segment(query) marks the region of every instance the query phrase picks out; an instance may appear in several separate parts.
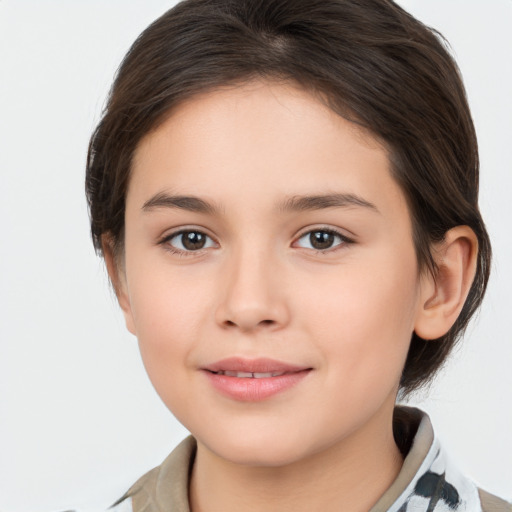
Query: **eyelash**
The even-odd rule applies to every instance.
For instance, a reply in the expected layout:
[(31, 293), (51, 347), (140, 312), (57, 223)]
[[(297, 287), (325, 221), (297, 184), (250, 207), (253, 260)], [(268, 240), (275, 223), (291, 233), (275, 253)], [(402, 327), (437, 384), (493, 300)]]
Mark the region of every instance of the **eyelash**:
[(186, 251), (177, 249), (168, 243), (173, 239), (188, 233), (194, 233), (202, 235), (206, 237), (211, 240), (214, 239), (202, 231), (198, 229), (183, 229), (176, 232), (170, 234), (166, 236), (158, 242), (160, 245), (164, 246), (165, 250), (171, 253), (181, 257), (186, 257), (203, 253), (205, 249), (200, 249), (193, 251), (192, 250)]
[[(166, 236), (157, 243), (161, 245), (168, 251), (173, 254), (183, 257), (188, 257), (194, 255), (202, 254), (205, 249), (191, 250), (185, 250), (177, 249), (168, 243), (173, 239), (188, 233), (194, 233), (202, 235), (212, 240), (214, 239), (199, 229), (183, 229)], [(306, 236), (316, 232), (326, 233), (338, 238), (341, 242), (336, 245), (328, 248), (324, 250), (320, 249), (309, 249), (314, 251), (315, 254), (322, 254), (331, 253), (341, 249), (347, 245), (354, 243), (354, 240), (334, 229), (325, 227), (326, 228), (320, 228), (312, 229), (301, 234), (296, 240), (300, 240)]]
[(301, 234), (297, 239), (298, 241), (305, 237), (314, 233), (326, 233), (333, 236), (338, 238), (341, 242), (337, 244), (324, 250), (312, 248), (315, 254), (322, 254), (331, 253), (339, 250), (350, 244), (354, 243), (354, 240), (350, 238), (338, 231), (334, 229), (327, 227), (318, 227), (320, 228), (311, 229)]

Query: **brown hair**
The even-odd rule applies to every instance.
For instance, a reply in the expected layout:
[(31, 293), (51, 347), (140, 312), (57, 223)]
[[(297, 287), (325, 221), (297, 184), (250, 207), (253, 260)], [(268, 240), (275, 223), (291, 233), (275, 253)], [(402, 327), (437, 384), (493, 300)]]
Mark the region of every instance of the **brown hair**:
[(442, 241), (448, 229), (458, 225), (470, 226), (478, 237), (479, 249), (476, 276), (460, 316), (447, 334), (438, 340), (422, 340), (414, 333), (401, 380), (402, 393), (407, 394), (431, 380), (443, 363), (482, 300), (489, 276), (491, 253), (490, 243), (478, 206), (478, 177), (479, 167), (476, 135), (459, 71), (439, 34), (421, 23), (390, 0), (184, 0), (149, 26), (137, 39), (124, 59), (113, 84), (103, 116), (91, 138), (87, 162), (86, 191), (90, 209), (92, 236), (96, 250), (102, 253), (102, 237), (108, 234), (118, 254), (123, 246), (125, 201), (132, 157), (139, 141), (168, 116), (175, 106), (194, 95), (226, 85), (234, 85), (257, 78), (292, 81), (319, 97), (340, 115), (366, 128), (388, 146), (394, 176), (406, 196), (413, 224), (415, 245), (420, 268), (437, 272), (431, 252), (432, 243)]

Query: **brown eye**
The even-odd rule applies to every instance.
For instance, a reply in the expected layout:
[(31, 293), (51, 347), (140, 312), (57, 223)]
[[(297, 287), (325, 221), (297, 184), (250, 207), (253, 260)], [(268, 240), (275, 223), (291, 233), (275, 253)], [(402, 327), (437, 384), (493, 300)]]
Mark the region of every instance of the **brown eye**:
[(165, 240), (172, 248), (179, 251), (188, 252), (196, 251), (210, 247), (215, 245), (212, 239), (208, 236), (200, 231), (189, 230), (179, 232), (172, 235)]
[(201, 249), (204, 247), (206, 240), (206, 236), (201, 233), (195, 232), (189, 232), (181, 234), (182, 242), (183, 246), (188, 250), (196, 250)]
[(335, 231), (326, 229), (318, 229), (306, 233), (298, 239), (298, 244), (300, 247), (312, 249), (319, 251), (326, 250), (340, 246), (346, 243), (350, 243), (352, 241)]
[(335, 241), (335, 237), (332, 233), (324, 231), (316, 231), (310, 233), (309, 237), (312, 247), (319, 250), (323, 249), (327, 249), (331, 247)]

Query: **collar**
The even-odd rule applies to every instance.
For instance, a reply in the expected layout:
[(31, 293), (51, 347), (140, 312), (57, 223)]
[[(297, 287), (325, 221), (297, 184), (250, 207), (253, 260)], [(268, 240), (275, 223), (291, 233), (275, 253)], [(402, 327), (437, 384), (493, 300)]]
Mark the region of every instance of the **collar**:
[[(403, 464), (401, 471), (393, 483), (369, 512), (482, 512), (478, 489), (475, 484), (464, 476), (454, 465), (447, 455), (434, 433), (430, 419), (427, 414), (416, 408), (399, 406), (395, 408), (394, 421), (395, 438), (400, 430), (409, 433), (402, 444), (411, 443)], [(397, 438), (397, 444), (401, 444)]]
[[(427, 414), (415, 408), (399, 406), (395, 408), (394, 423), (395, 437), (400, 448), (406, 454), (401, 471), (393, 483), (369, 512), (482, 512), (477, 486), (458, 471), (446, 455), (434, 433), (431, 422)], [(177, 446), (161, 465), (147, 473), (132, 486), (125, 496), (115, 504), (111, 511), (118, 512), (131, 509), (135, 512), (190, 512), (188, 497), (188, 484), (197, 446), (194, 438), (189, 436)]]

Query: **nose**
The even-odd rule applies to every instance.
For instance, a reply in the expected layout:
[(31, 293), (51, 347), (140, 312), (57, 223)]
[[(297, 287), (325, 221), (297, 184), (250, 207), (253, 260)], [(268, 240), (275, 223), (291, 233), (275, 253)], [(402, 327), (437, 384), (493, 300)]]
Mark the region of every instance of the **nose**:
[(290, 318), (283, 273), (274, 256), (260, 252), (245, 250), (238, 253), (227, 260), (225, 273), (221, 278), (221, 283), (218, 297), (219, 301), (216, 312), (216, 321), (221, 327), (229, 329), (238, 329), (244, 332), (248, 332), (262, 330), (276, 330), (282, 328), (288, 323)]

